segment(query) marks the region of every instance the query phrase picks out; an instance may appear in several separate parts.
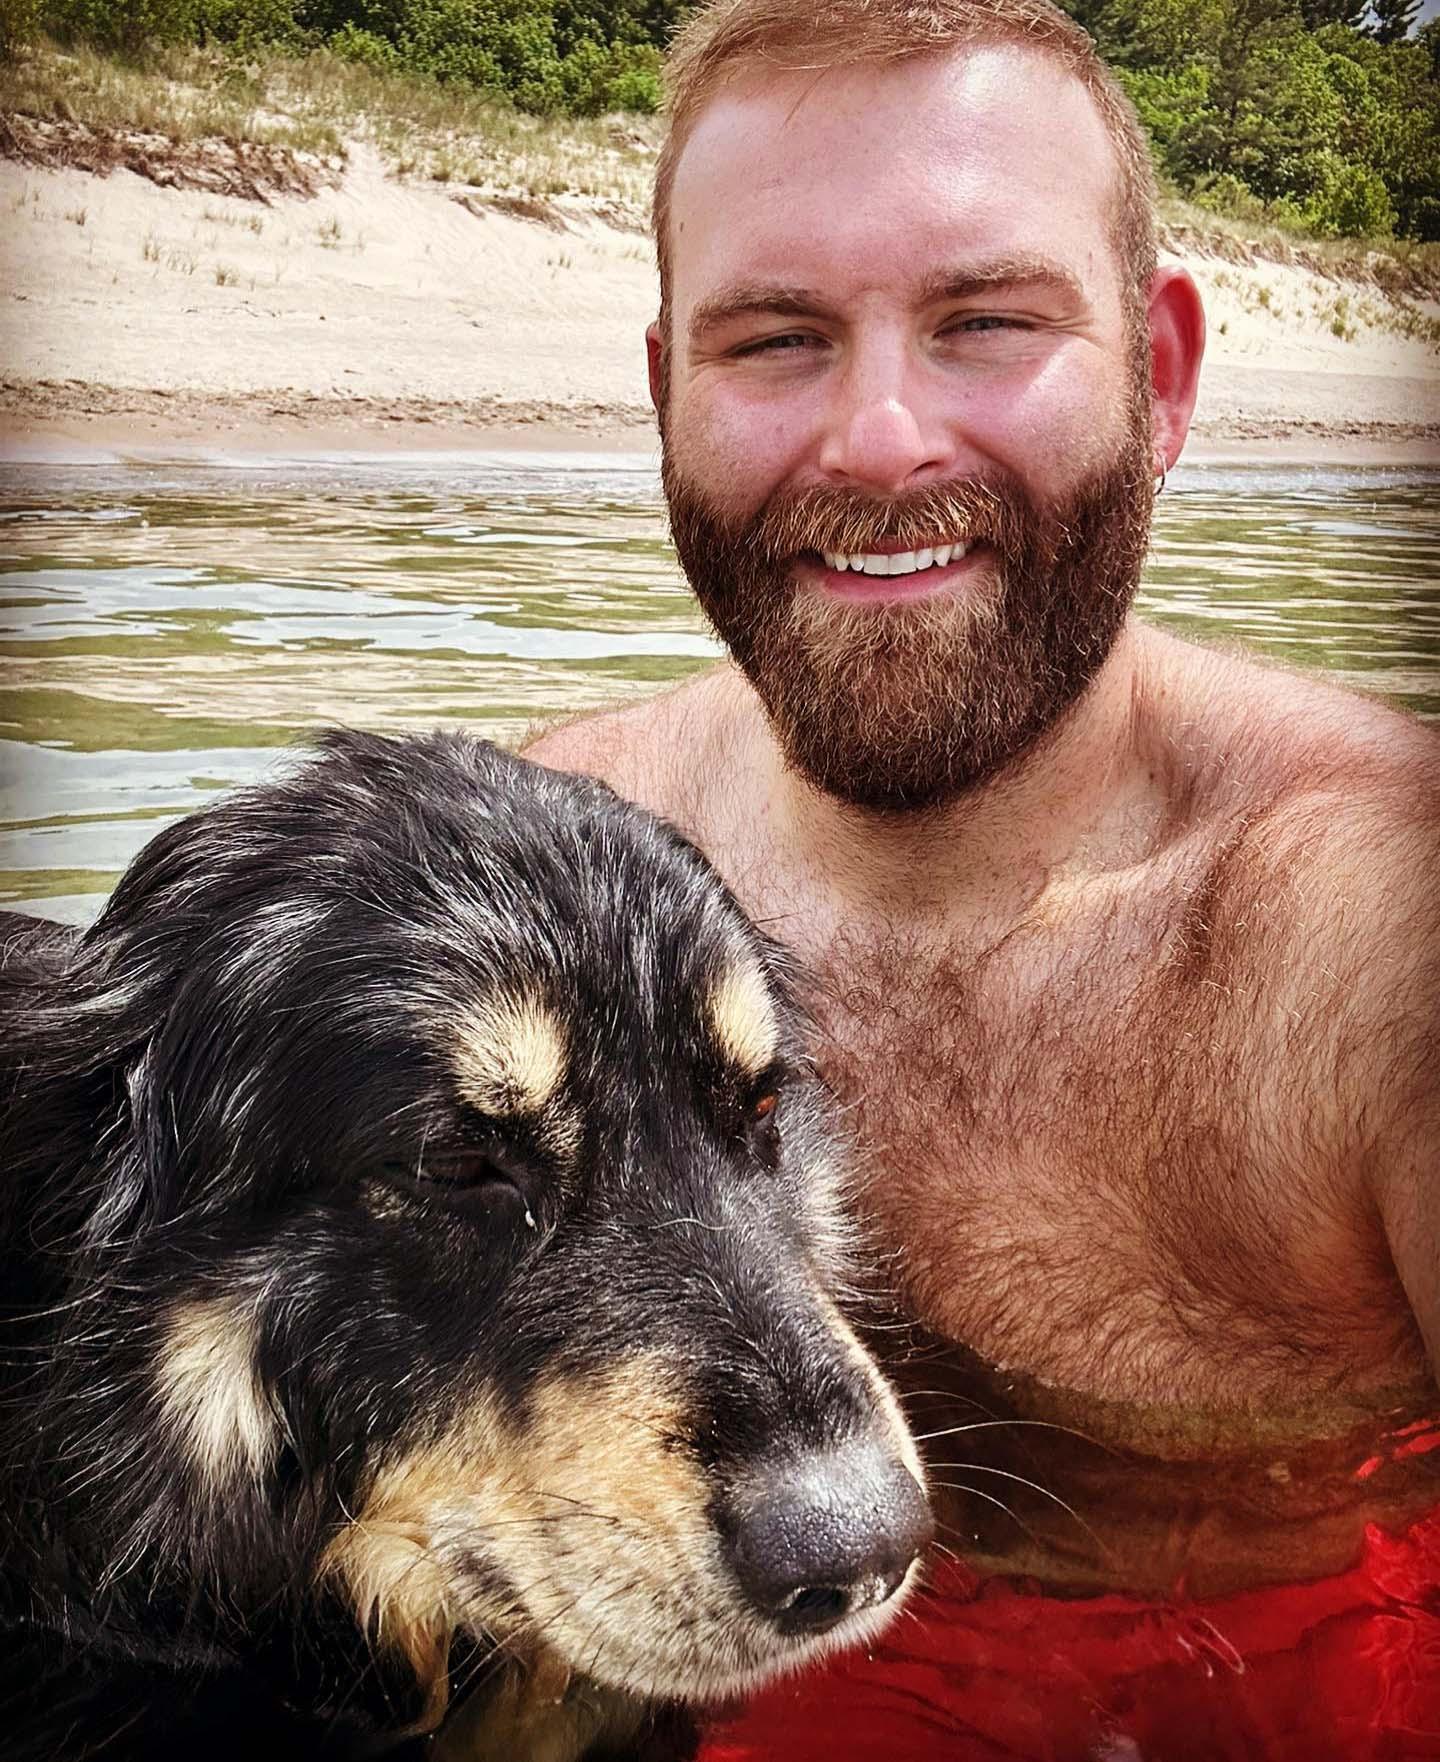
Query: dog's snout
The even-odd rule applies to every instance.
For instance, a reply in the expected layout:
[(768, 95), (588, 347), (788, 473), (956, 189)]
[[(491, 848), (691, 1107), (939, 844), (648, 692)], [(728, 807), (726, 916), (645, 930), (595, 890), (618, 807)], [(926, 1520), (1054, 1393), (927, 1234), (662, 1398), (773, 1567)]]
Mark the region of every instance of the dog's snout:
[(871, 1443), (858, 1443), (789, 1463), (781, 1472), (757, 1472), (732, 1502), (728, 1544), (732, 1568), (751, 1604), (786, 1633), (816, 1635), (837, 1626), (847, 1615), (884, 1604), (896, 1593), (915, 1559), (930, 1541), (934, 1525), (924, 1493), (905, 1466)]

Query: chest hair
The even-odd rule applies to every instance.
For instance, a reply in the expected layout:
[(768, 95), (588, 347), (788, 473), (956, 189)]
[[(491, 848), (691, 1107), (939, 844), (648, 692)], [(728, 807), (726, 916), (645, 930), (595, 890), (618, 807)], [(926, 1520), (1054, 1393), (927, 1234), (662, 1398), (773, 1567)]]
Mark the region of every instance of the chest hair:
[(1356, 1207), (1314, 1124), (1327, 1074), (1315, 1069), (1301, 1033), (1271, 1020), (1252, 950), (1221, 947), (1198, 883), (1148, 901), (1091, 899), (1087, 907), (1037, 917), (981, 949), (850, 932), (812, 950), (822, 1069), (846, 1107), (858, 1142), (859, 1198), (909, 1307), (929, 1325), (1000, 1365), (1116, 1399), (1228, 1402), (1313, 1392), (1370, 1375), (1384, 1382), (1415, 1350), (1407, 1312), (1375, 1222)]

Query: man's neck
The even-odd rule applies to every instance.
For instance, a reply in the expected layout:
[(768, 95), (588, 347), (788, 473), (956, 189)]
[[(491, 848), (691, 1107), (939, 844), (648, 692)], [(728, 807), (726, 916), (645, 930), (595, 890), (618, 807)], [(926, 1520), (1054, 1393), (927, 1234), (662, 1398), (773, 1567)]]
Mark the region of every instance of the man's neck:
[(1155, 828), (1155, 794), (1139, 759), (1135, 710), (1142, 638), (1132, 621), (1084, 698), (1032, 754), (999, 776), (939, 808), (915, 813), (872, 811), (851, 806), (817, 790), (789, 769), (766, 724), (762, 723), (760, 763), (776, 844), (805, 854), (812, 887), (820, 881), (835, 913), (922, 928), (926, 920), (1003, 919), (1021, 912), (1057, 877), (1116, 867), (1138, 858)]

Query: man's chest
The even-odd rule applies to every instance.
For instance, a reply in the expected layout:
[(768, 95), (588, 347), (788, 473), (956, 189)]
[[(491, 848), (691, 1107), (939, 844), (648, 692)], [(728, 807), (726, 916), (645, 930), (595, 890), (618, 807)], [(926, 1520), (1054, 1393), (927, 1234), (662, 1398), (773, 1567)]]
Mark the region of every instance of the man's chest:
[(820, 1060), (855, 1132), (859, 1204), (893, 1261), (906, 1305), (929, 1327), (997, 1364), (1092, 1395), (1138, 1401), (1182, 1399), (1216, 1405), (1331, 1386), (1337, 1376), (1384, 1381), (1412, 1347), (1407, 1312), (1374, 1221), (1346, 1197), (1343, 1173), (1324, 1166), (1317, 1098), (1303, 1065), (1277, 1072), (1284, 1050), (1252, 993), (1239, 1002), (1220, 984), (1196, 990), (1178, 982), (1157, 936), (1077, 923), (1065, 938), (1019, 935), (978, 954), (847, 937), (807, 952), (819, 982)]

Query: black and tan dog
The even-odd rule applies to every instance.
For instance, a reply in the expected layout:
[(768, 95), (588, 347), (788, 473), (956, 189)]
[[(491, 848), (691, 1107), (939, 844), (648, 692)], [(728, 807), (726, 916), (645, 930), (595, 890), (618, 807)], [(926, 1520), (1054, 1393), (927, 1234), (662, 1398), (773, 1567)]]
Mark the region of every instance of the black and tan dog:
[(516, 1758), (657, 1753), (680, 1738), (655, 1705), (721, 1697), (876, 1630), (895, 1610), (930, 1530), (920, 1469), (894, 1401), (832, 1301), (845, 1264), (834, 1145), (783, 963), (687, 843), (603, 790), (451, 735), (406, 742), (335, 734), (316, 760), (167, 829), (140, 855), (89, 932), (7, 918), (0, 1023), (0, 1720), (6, 1757), (314, 1757), (417, 1749), (471, 1682), (439, 1752)]

